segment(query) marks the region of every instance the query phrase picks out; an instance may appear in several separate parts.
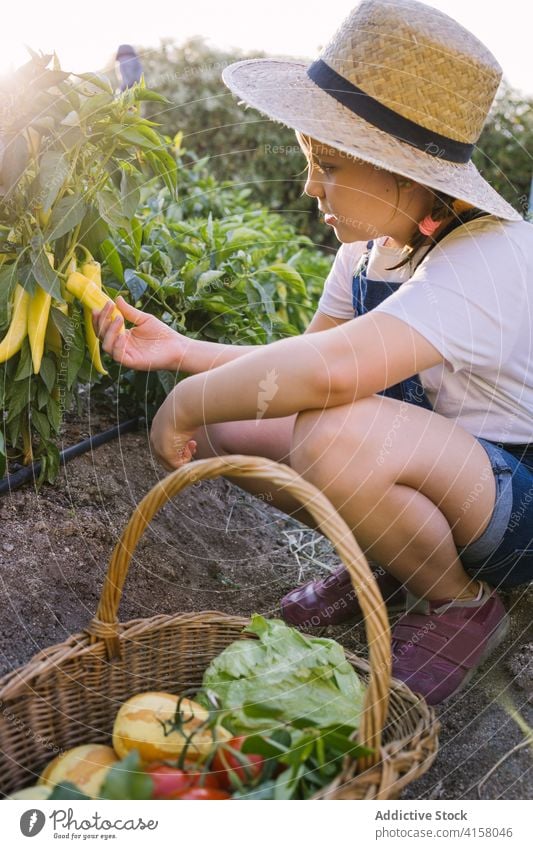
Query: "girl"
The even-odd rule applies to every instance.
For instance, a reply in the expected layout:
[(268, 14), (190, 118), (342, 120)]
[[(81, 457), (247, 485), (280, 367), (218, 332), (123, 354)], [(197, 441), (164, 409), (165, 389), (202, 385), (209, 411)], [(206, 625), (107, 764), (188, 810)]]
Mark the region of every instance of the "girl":
[[(154, 419), (151, 436), (155, 452), (167, 469), (213, 454), (250, 454), (286, 462), (325, 493), (356, 535), (363, 550), (378, 566), (378, 580), (391, 607), (408, 592), (406, 612), (393, 628), (393, 673), (433, 705), (458, 692), (508, 631), (508, 616), (495, 590), (533, 581), (533, 375), (530, 369), (533, 316), (533, 228), (484, 181), (470, 160), (502, 73), (492, 54), (470, 33), (438, 11), (413, 0), (364, 0), (348, 17), (313, 64), (263, 59), (238, 62), (225, 69), (222, 79), (242, 101), (294, 129), (309, 164), (305, 193), (313, 197), (341, 244), (313, 321), (304, 335), (257, 347), (233, 347), (186, 339), (120, 300), (116, 303), (135, 328), (119, 336), (120, 318), (111, 324), (109, 307), (94, 318), (104, 349), (127, 367), (176, 368), (195, 374), (173, 389)], [(359, 607), (342, 568), (327, 579), (293, 591), (281, 602), (285, 618), (292, 623), (328, 624), (354, 615)], [(313, 525), (310, 516), (282, 491), (271, 489), (271, 503)], [(265, 493), (264, 483), (238, 480), (239, 487)], [(272, 390), (265, 408), (260, 385), (266, 378)]]

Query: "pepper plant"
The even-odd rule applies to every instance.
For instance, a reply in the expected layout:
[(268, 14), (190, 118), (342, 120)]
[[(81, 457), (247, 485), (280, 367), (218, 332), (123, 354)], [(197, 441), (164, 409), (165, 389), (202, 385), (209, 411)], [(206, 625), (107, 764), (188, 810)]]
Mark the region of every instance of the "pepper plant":
[(28, 464), (36, 454), (42, 461), (40, 480), (52, 481), (58, 472), (59, 454), (56, 443), (64, 411), (70, 408), (79, 381), (90, 381), (99, 358), (85, 313), (67, 292), (65, 281), (80, 262), (90, 262), (96, 245), (101, 246), (113, 231), (135, 238), (134, 218), (142, 188), (152, 179), (163, 182), (174, 196), (177, 178), (177, 164), (154, 125), (141, 117), (140, 104), (146, 100), (166, 101), (162, 96), (141, 85), (117, 95), (106, 78), (91, 74), (72, 75), (62, 70), (54, 56), (32, 54), (31, 60), (16, 72), (0, 92), (2, 145), (0, 227), (0, 408), (4, 411), (0, 447), (0, 476), (5, 470), (7, 457), (21, 457)]
[(42, 459), (39, 482), (55, 480), (59, 466), (58, 443), (63, 414), (77, 401), (79, 385), (88, 384), (95, 395), (114, 393), (123, 413), (150, 418), (174, 383), (187, 375), (169, 372), (144, 373), (125, 370), (99, 351), (87, 308), (74, 301), (67, 284), (75, 267), (115, 297), (119, 292), (138, 308), (152, 313), (180, 332), (198, 338), (233, 344), (263, 344), (304, 331), (315, 309), (332, 258), (316, 250), (308, 237), (298, 235), (282, 216), (251, 200), (251, 188), (238, 188), (229, 181), (218, 182), (194, 153), (181, 149), (181, 133), (171, 139), (159, 133), (155, 124), (142, 118), (138, 104), (145, 100), (167, 102), (142, 84), (117, 96), (106, 79), (95, 75), (72, 76), (62, 71), (51, 57), (33, 55), (32, 61), (18, 72), (14, 98), (3, 91), (5, 146), (1, 171), (3, 197), (0, 220), (0, 407), (4, 413), (0, 437), (0, 476), (7, 467), (6, 459)]

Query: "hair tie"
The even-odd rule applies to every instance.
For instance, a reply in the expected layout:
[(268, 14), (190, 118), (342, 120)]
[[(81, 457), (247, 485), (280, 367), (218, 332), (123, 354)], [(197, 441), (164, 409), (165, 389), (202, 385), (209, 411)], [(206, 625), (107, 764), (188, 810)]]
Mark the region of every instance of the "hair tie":
[(423, 220), (418, 223), (418, 228), (421, 233), (426, 236), (432, 236), (433, 234), (438, 228), (442, 222), (434, 220), (431, 215), (427, 215)]

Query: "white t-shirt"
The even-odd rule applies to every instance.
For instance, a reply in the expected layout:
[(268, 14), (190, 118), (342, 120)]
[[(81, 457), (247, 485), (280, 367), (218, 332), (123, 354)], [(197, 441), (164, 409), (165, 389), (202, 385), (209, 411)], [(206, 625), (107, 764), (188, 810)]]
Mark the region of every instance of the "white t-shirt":
[[(400, 249), (383, 246), (384, 237), (375, 241), (369, 258), (368, 279), (402, 282), (399, 289), (377, 306), (377, 310), (400, 318), (420, 333), (444, 356), (444, 363), (420, 373), (420, 379), (433, 409), (438, 413), (454, 419), (470, 433), (496, 442), (515, 443), (533, 442), (533, 226), (525, 221), (504, 221), (491, 215), (456, 228), (429, 252), (424, 248), (415, 258), (415, 262), (424, 257), (412, 275), (409, 265), (387, 272), (387, 266), (395, 265), (403, 256)], [(321, 312), (338, 318), (353, 319), (352, 292), (353, 273), (366, 247), (366, 241), (341, 245), (326, 281), (318, 307)]]

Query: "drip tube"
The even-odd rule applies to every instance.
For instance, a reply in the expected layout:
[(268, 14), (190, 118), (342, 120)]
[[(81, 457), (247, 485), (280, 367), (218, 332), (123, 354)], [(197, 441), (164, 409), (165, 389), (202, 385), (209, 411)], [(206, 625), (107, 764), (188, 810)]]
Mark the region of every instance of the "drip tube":
[[(136, 430), (143, 419), (139, 416), (126, 421), (103, 432), (90, 437), (78, 443), (63, 450), (60, 454), (60, 465), (64, 465), (69, 460), (117, 438), (124, 433)], [(12, 492), (31, 480), (36, 481), (41, 468), (41, 462), (39, 461), (24, 467), (0, 480), (0, 496)]]

